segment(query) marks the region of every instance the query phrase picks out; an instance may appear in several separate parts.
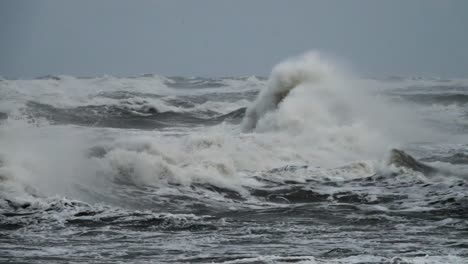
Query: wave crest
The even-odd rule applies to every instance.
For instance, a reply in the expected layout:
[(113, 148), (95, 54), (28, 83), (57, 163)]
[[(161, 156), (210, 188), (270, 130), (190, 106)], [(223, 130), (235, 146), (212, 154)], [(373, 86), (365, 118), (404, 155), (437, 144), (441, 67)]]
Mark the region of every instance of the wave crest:
[(308, 53), (302, 57), (291, 59), (277, 65), (273, 69), (266, 89), (262, 90), (253, 104), (248, 109), (242, 124), (243, 131), (245, 132), (253, 130), (256, 126), (258, 121), (268, 112), (276, 108), (281, 101), (288, 95), (290, 91), (297, 87), (306, 83), (315, 84), (313, 83), (318, 83), (331, 76), (333, 69), (330, 64), (324, 63), (318, 53)]

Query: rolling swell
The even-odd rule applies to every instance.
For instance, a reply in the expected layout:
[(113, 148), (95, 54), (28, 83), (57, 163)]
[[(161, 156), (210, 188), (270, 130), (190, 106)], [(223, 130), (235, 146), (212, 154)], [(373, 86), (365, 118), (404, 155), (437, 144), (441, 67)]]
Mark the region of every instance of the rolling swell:
[[(28, 227), (39, 228), (45, 226), (54, 226), (57, 228), (64, 228), (76, 226), (91, 228), (98, 228), (111, 225), (120, 226), (118, 228), (138, 231), (146, 229), (150, 227), (155, 230), (179, 231), (186, 230), (211, 230), (216, 228), (202, 218), (189, 215), (158, 214), (147, 211), (132, 211), (103, 206), (95, 206), (82, 202), (64, 199), (50, 199), (50, 201), (39, 204), (34, 204), (28, 203), (21, 206), (12, 206), (10, 201), (10, 207), (3, 207), (3, 212), (0, 219), (0, 230), (4, 229), (13, 230)], [(53, 216), (58, 214), (61, 219)]]
[(101, 105), (81, 106), (73, 108), (58, 108), (50, 105), (32, 102), (28, 102), (26, 112), (30, 119), (41, 118), (45, 118), (54, 124), (71, 124), (83, 126), (121, 128), (146, 129), (157, 129), (174, 126), (188, 126), (215, 125), (225, 121), (239, 123), (242, 119), (246, 108), (241, 108), (226, 114), (217, 114), (213, 111), (203, 112), (172, 112), (174, 111), (159, 112), (154, 106), (142, 106), (130, 108), (124, 106), (110, 105)]

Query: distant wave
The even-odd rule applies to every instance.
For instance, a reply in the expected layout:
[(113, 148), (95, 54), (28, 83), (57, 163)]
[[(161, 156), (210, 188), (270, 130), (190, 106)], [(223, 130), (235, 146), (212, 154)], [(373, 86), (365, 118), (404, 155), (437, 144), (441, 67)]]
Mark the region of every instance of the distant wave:
[[(151, 105), (139, 105), (130, 107), (125, 105), (98, 105), (82, 106), (70, 108), (58, 108), (50, 105), (33, 102), (28, 102), (28, 108), (23, 110), (25, 114), (31, 119), (44, 118), (53, 124), (72, 124), (86, 126), (121, 128), (150, 129), (161, 128), (171, 126), (189, 126), (214, 125), (225, 121), (234, 122), (240, 122), (244, 116), (245, 108), (240, 108), (229, 113), (223, 114), (211, 111), (196, 111), (192, 112), (188, 111), (167, 111), (161, 112), (155, 107)], [(1, 113), (0, 118), (7, 119), (7, 114)]]
[(430, 104), (436, 104), (447, 105), (454, 104), (461, 105), (468, 104), (468, 94), (457, 93), (453, 93), (447, 94), (448, 93), (440, 94), (424, 94), (420, 93), (418, 94), (414, 94), (404, 95), (403, 98), (413, 101), (421, 103)]

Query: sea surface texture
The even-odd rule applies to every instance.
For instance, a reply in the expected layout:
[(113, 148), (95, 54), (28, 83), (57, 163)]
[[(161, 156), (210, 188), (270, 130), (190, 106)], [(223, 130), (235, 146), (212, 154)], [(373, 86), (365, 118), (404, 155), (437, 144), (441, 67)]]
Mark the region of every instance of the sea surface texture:
[(0, 79), (0, 263), (7, 263), (408, 263), (468, 263), (468, 80), (429, 78), (362, 78), (342, 70), (319, 55), (313, 53), (277, 64), (268, 78), (254, 76), (221, 78), (169, 77), (150, 75), (123, 77), (104, 76), (89, 78), (54, 76), (25, 80)]

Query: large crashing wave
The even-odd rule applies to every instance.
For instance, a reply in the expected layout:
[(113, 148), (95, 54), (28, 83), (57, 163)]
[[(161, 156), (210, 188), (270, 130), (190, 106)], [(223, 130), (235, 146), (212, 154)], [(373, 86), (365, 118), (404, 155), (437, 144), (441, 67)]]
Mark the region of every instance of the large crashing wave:
[(273, 69), (267, 85), (259, 94), (255, 101), (247, 110), (242, 123), (243, 132), (268, 133), (280, 133), (286, 141), (299, 143), (300, 148), (314, 149), (314, 155), (327, 155), (327, 160), (334, 159), (343, 162), (339, 157), (348, 156), (356, 159), (367, 158), (373, 159), (395, 147), (406, 142), (421, 140), (434, 136), (433, 132), (427, 129), (411, 110), (401, 105), (396, 105), (378, 95), (374, 87), (369, 87), (318, 53), (312, 52), (299, 57), (293, 58), (279, 64)]
[(257, 122), (268, 112), (278, 107), (281, 102), (289, 93), (293, 89), (301, 85), (312, 85), (319, 84), (329, 78), (333, 75), (333, 68), (329, 65), (322, 62), (318, 54), (319, 53), (308, 53), (302, 57), (291, 59), (276, 66), (273, 70), (266, 89), (262, 90), (253, 104), (247, 110), (246, 115), (242, 124), (242, 128), (244, 132), (251, 131), (257, 126)]

